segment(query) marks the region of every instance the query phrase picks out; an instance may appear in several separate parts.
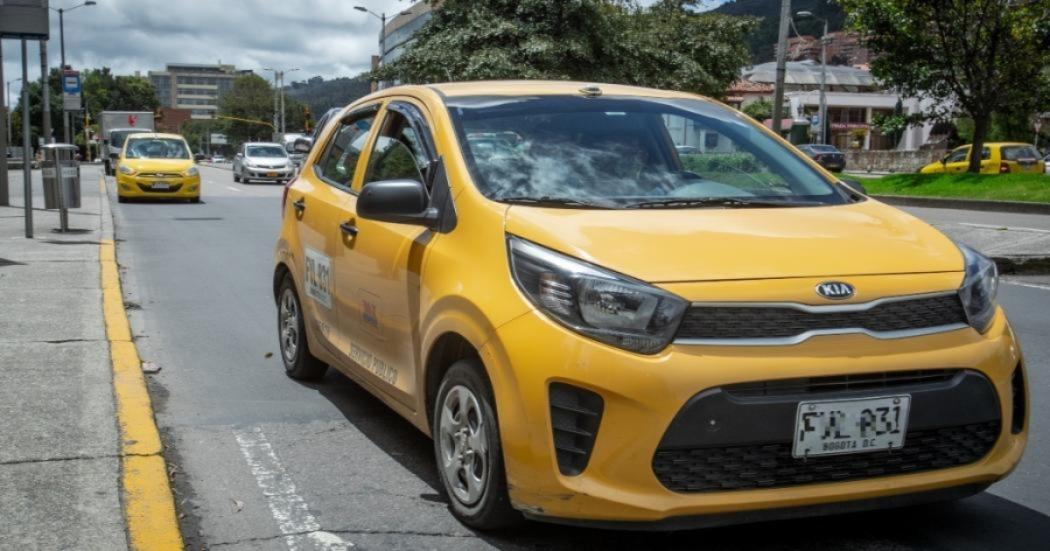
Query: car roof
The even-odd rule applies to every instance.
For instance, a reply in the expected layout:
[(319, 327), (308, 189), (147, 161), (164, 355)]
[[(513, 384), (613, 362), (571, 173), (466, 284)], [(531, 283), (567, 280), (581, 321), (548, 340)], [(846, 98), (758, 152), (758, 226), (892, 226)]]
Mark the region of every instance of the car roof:
[(597, 87), (602, 95), (635, 97), (709, 99), (690, 93), (624, 85), (578, 81), (525, 80), (500, 80), (496, 81), (470, 81), (428, 84), (424, 85), (405, 85), (386, 88), (368, 96), (369, 98), (430, 90), (449, 98), (475, 96), (525, 96), (548, 95), (582, 95), (582, 88)]
[(281, 144), (273, 142), (245, 142), (244, 145), (247, 146), (274, 146), (284, 148)]
[(146, 132), (137, 132), (128, 136), (128, 140), (135, 139), (155, 138), (174, 139), (185, 141), (184, 137), (178, 134), (168, 133)]

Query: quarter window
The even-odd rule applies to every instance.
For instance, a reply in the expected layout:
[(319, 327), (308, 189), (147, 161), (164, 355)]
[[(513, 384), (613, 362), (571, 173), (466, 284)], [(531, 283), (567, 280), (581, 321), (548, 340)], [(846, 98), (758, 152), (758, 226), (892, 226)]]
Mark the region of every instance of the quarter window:
[(404, 179), (425, 182), (424, 174), (429, 164), (429, 159), (424, 149), (419, 136), (404, 115), (396, 111), (388, 111), (380, 134), (377, 138), (370, 157), (364, 185), (377, 181)]
[(375, 115), (369, 114), (342, 123), (335, 133), (315, 168), (324, 180), (336, 185), (349, 188), (352, 184), (359, 159), (368, 137)]

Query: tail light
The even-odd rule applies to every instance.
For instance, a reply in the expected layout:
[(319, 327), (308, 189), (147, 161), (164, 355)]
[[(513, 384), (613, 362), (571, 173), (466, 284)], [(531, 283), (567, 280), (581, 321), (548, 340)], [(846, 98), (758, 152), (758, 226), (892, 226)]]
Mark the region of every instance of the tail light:
[(1006, 162), (1002, 162), (1000, 163), (999, 172), (1001, 174), (1005, 174), (1010, 172), (1010, 168), (1009, 166)]

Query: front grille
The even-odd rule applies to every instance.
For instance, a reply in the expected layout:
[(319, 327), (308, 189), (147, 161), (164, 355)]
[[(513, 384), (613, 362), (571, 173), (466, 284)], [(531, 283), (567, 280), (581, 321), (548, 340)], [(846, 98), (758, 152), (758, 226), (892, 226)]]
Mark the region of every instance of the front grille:
[(562, 383), (552, 383), (549, 388), (550, 396), (550, 407), (554, 444), (559, 471), (565, 476), (579, 475), (587, 466), (601, 420), (605, 402), (600, 395), (589, 390)]
[(153, 189), (151, 185), (147, 184), (139, 183), (138, 186), (141, 190), (145, 192), (158, 193), (171, 193), (179, 191), (183, 184), (173, 184), (167, 189)]
[(728, 393), (736, 397), (781, 396), (794, 396), (800, 394), (813, 394), (849, 391), (866, 391), (944, 382), (949, 381), (958, 374), (960, 370), (950, 369), (924, 370), (869, 373), (835, 376), (786, 379), (735, 384), (721, 387)]
[(878, 333), (926, 329), (968, 323), (960, 300), (956, 294), (948, 294), (884, 302), (862, 311), (808, 311), (787, 306), (756, 306), (694, 305), (686, 312), (675, 338), (723, 341), (737, 339), (780, 339), (797, 337), (811, 331), (862, 330)]
[(163, 173), (159, 172), (157, 173), (140, 173), (139, 175), (140, 177), (155, 178), (178, 178), (182, 175), (178, 173)]
[(1000, 420), (930, 430), (908, 431), (903, 448), (890, 451), (813, 457), (804, 459), (792, 458), (790, 442), (745, 446), (658, 450), (653, 458), (653, 470), (659, 481), (672, 492), (693, 493), (771, 488), (882, 477), (962, 466), (978, 461), (992, 449), (1000, 433)]

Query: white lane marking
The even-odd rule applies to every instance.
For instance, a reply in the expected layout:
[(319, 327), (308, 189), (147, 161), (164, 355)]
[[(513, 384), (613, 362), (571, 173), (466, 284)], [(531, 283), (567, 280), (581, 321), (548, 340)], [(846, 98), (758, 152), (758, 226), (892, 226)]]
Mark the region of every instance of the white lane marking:
[(232, 186), (226, 186), (227, 188), (228, 189), (239, 192), (242, 192), (243, 190), (237, 188)]
[(1028, 283), (1020, 282), (1009, 280), (1003, 280), (1002, 283), (1011, 285), (1037, 289), (1050, 291), (1050, 285), (1044, 284)]
[(295, 486), (260, 427), (253, 427), (249, 429), (237, 429), (233, 431), (241, 451), (250, 469), (265, 497), (272, 515), (285, 539), (286, 545), (290, 551), (297, 551), (303, 543), (305, 548), (335, 551), (342, 551), (354, 546), (337, 535), (321, 530), (320, 524), (310, 511), (304, 499), (298, 495)]
[(1041, 233), (1046, 233), (1050, 234), (1050, 230), (1022, 227), (1018, 227), (998, 225), (973, 223), (968, 223), (960, 222), (959, 225), (983, 229), (991, 229), (1005, 231), (1021, 231)]

